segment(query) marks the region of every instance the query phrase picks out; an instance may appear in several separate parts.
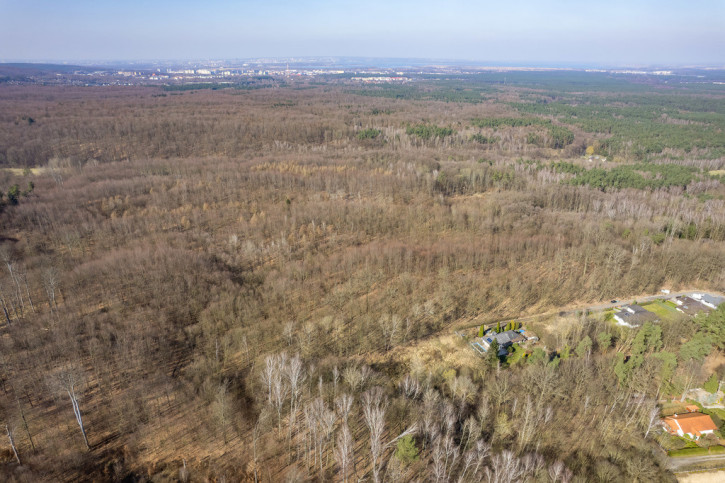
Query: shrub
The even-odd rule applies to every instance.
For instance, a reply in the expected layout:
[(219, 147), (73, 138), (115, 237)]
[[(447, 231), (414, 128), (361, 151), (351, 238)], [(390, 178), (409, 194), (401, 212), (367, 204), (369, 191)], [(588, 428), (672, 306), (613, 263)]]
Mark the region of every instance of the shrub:
[(398, 460), (405, 464), (408, 464), (417, 460), (419, 451), (416, 446), (415, 441), (412, 435), (407, 435), (398, 440), (395, 455)]
[(377, 129), (371, 128), (370, 128), (362, 130), (357, 133), (357, 138), (361, 140), (370, 139), (374, 139), (378, 137), (381, 133), (381, 131)]
[(714, 372), (709, 379), (704, 383), (703, 388), (708, 392), (713, 394), (717, 392), (719, 384), (719, 381), (716, 374)]
[(436, 125), (419, 124), (421, 125), (410, 126), (406, 128), (406, 134), (410, 135), (414, 135), (422, 139), (427, 140), (437, 137), (442, 138), (453, 135), (454, 131), (452, 128), (435, 126)]
[(475, 134), (470, 137), (470, 140), (473, 141), (477, 142), (481, 144), (495, 144), (498, 140), (498, 138), (491, 136), (493, 137), (488, 137), (484, 135), (479, 133), (480, 134)]

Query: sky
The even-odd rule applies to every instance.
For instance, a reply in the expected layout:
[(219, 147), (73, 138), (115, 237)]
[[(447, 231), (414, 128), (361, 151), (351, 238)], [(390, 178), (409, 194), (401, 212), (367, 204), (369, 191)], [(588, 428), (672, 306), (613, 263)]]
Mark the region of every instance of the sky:
[(576, 0), (444, 0), (360, 0), (356, 1), (338, 0), (203, 0), (0, 0), (0, 61), (56, 61), (277, 58), (334, 56), (404, 58), (427, 58), (527, 64), (574, 63), (589, 65), (725, 65), (725, 0), (620, 0), (598, 1)]

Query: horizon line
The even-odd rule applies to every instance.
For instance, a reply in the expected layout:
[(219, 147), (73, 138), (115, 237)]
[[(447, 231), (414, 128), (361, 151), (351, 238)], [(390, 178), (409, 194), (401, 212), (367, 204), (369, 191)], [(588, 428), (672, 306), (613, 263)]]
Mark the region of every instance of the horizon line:
[(584, 69), (599, 68), (604, 69), (633, 68), (667, 68), (694, 69), (698, 68), (717, 69), (725, 69), (725, 63), (707, 62), (694, 62), (690, 63), (676, 62), (669, 63), (657, 62), (590, 62), (573, 60), (559, 61), (507, 61), (481, 60), (446, 58), (353, 56), (323, 55), (310, 55), (308, 56), (270, 56), (227, 58), (221, 57), (191, 58), (150, 58), (122, 59), (106, 58), (90, 59), (76, 58), (52, 59), (34, 58), (0, 59), (0, 64), (26, 64), (75, 65), (86, 67), (102, 64), (108, 64), (181, 63), (236, 62), (271, 64), (293, 62), (301, 63), (320, 62), (329, 62), (333, 67), (336, 63), (348, 61), (367, 61), (373, 64), (364, 67), (381, 67), (372, 63), (383, 61), (390, 65), (384, 67), (413, 67), (411, 63), (416, 64), (415, 67), (434, 67), (438, 66), (453, 67), (496, 67), (552, 69)]

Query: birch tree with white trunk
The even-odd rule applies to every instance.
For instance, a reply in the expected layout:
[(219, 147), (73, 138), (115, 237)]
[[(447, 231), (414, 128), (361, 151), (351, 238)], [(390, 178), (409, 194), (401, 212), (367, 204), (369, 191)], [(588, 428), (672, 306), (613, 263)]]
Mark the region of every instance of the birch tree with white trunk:
[(90, 446), (88, 440), (86, 430), (84, 424), (80, 407), (80, 402), (82, 387), (85, 382), (85, 375), (82, 369), (76, 366), (71, 365), (57, 372), (51, 380), (50, 385), (57, 391), (67, 394), (71, 402), (75, 419), (80, 429), (86, 448), (90, 451)]

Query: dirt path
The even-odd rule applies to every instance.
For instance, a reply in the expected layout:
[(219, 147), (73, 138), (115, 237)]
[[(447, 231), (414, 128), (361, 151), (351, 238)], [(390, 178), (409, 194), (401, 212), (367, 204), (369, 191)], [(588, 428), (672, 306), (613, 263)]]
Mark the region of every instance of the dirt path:
[[(681, 469), (685, 469), (703, 463), (708, 463), (717, 462), (722, 463), (722, 466), (725, 467), (725, 454), (716, 454), (712, 455), (707, 455), (688, 457), (669, 458), (670, 469), (674, 472), (676, 472)], [(725, 477), (725, 472), (721, 474)]]

